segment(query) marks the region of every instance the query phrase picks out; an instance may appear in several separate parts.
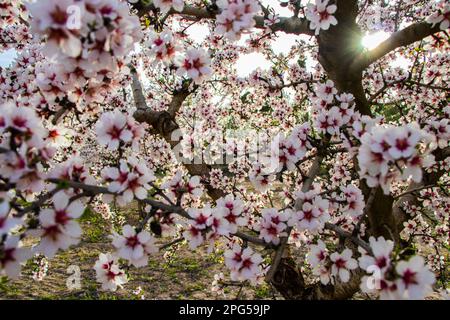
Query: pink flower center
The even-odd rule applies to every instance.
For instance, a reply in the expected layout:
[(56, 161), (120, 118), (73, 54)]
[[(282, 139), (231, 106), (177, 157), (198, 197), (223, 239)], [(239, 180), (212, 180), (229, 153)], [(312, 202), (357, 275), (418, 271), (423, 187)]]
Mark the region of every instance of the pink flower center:
[(382, 256), (384, 257), (379, 257), (376, 261), (376, 263), (379, 268), (383, 268), (387, 265), (387, 261), (386, 257)]
[(248, 269), (252, 267), (253, 263), (250, 259), (245, 259), (242, 263), (242, 268)]
[(44, 229), (44, 235), (45, 237), (49, 237), (54, 241), (56, 241), (58, 236), (61, 232), (58, 226), (59, 225), (52, 225), (54, 226), (50, 226)]
[(163, 44), (163, 40), (161, 38), (157, 38), (154, 42), (155, 45), (158, 46), (162, 45)]
[(110, 7), (106, 6), (104, 8), (103, 6), (100, 10), (100, 13), (103, 15), (110, 15), (113, 11), (114, 10)]
[[(323, 10), (325, 11), (319, 12), (320, 18), (320, 20), (321, 22), (328, 19), (330, 15), (327, 11), (328, 10)], [(327, 89), (329, 88), (328, 86)]]
[(405, 151), (409, 146), (408, 140), (405, 138), (403, 139), (397, 139), (396, 142), (396, 148), (401, 151)]
[(51, 12), (50, 15), (53, 21), (57, 24), (62, 25), (66, 24), (68, 17), (68, 15), (66, 11), (61, 9), (57, 4), (55, 10), (56, 11)]
[(118, 140), (120, 137), (122, 130), (122, 129), (115, 127), (117, 126), (112, 126), (108, 131), (107, 133), (111, 136), (111, 139), (116, 140)]
[(296, 151), (296, 149), (295, 148), (291, 146), (291, 148), (290, 146), (287, 150), (290, 155), (294, 155)]
[(59, 134), (57, 130), (50, 130), (48, 136), (50, 138), (55, 138), (59, 136)]
[(59, 210), (55, 212), (55, 222), (58, 224), (65, 225), (70, 219), (70, 218), (65, 210)]
[(417, 284), (416, 276), (416, 272), (414, 272), (409, 269), (408, 269), (403, 273), (402, 278), (404, 283), (406, 287), (413, 284)]
[(309, 211), (305, 211), (303, 212), (304, 216), (304, 220), (305, 219), (309, 221), (313, 218), (313, 215), (311, 210)]
[(338, 258), (335, 262), (336, 267), (339, 269), (344, 268), (346, 263), (346, 261), (344, 259), (340, 258)]
[(13, 121), (14, 126), (21, 128), (26, 126), (27, 121), (26, 120), (26, 119), (19, 117), (14, 117), (12, 123)]
[(321, 261), (325, 259), (325, 255), (324, 251), (320, 251), (318, 255), (317, 253), (317, 257), (319, 261)]
[(190, 230), (191, 235), (195, 237), (199, 234), (199, 230), (194, 227), (191, 227)]
[(126, 243), (127, 246), (134, 248), (139, 244), (139, 241), (137, 235), (134, 236), (126, 238), (127, 242)]
[(0, 264), (4, 266), (7, 263), (11, 261), (15, 261), (14, 256), (13, 254), (15, 250), (14, 248), (10, 248), (3, 251), (3, 254), (0, 259)]
[(197, 59), (193, 60), (193, 67), (196, 69), (201, 69), (199, 68), (203, 67), (203, 63), (201, 63), (200, 59)]
[(267, 230), (267, 232), (271, 235), (277, 235), (277, 230), (274, 226), (270, 226)]
[(196, 219), (197, 224), (202, 225), (206, 223), (207, 221), (207, 217), (202, 214), (200, 214)]
[(230, 213), (230, 215), (229, 213), (226, 217), (225, 215), (225, 218), (229, 223), (235, 224), (236, 222), (236, 216)]
[(234, 258), (233, 256), (233, 260), (237, 262), (241, 262), (242, 260), (241, 253), (235, 253)]

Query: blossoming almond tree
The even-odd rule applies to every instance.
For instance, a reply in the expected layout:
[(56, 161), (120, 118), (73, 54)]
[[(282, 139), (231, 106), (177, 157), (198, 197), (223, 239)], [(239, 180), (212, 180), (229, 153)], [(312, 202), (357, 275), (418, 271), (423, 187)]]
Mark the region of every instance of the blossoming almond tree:
[[(450, 128), (449, 82), (449, 5), (445, 0), (421, 1), (294, 0), (287, 2), (247, 0), (198, 1), (88, 0), (5, 0), (0, 7), (0, 49), (14, 49), (18, 55), (9, 67), (0, 68), (0, 276), (19, 277), (22, 265), (34, 255), (51, 257), (78, 244), (83, 232), (78, 219), (88, 207), (107, 219), (121, 209), (126, 219), (111, 234), (110, 250), (101, 254), (94, 267), (99, 289), (115, 291), (125, 285), (132, 270), (148, 265), (148, 256), (185, 241), (190, 249), (222, 252), (225, 272), (214, 276), (213, 291), (222, 294), (224, 286), (270, 284), (286, 299), (346, 299), (361, 291), (386, 299), (423, 299), (434, 292), (443, 292), (448, 284)], [(257, 52), (270, 61), (268, 67), (243, 76), (236, 63), (240, 57)], [(277, 39), (285, 33), (297, 39), (288, 52), (277, 52)], [(363, 36), (383, 33), (387, 39), (370, 49), (361, 46)], [(138, 204), (140, 221), (127, 219), (127, 211), (131, 203)], [(192, 39), (194, 25), (204, 31), (203, 40)], [(304, 256), (296, 256), (295, 246)]]

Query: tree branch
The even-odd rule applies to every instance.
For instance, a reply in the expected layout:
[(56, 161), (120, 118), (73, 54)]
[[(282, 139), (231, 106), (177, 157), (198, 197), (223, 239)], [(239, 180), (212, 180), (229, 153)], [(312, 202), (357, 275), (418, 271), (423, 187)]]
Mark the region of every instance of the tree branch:
[[(87, 196), (94, 196), (100, 194), (120, 195), (110, 191), (106, 187), (91, 185), (73, 181), (58, 179), (52, 179), (47, 180), (48, 182), (57, 184), (58, 186), (55, 190), (51, 192), (51, 196), (46, 196), (45, 199), (48, 199), (56, 193), (66, 187), (83, 190)], [(167, 213), (174, 213), (178, 215), (187, 219), (192, 220), (188, 213), (180, 206), (173, 205), (169, 205), (159, 201), (151, 199), (144, 199), (139, 201), (141, 201), (155, 208), (162, 210)], [(264, 240), (239, 231), (231, 235), (241, 238), (246, 241), (259, 245), (266, 247), (270, 247), (270, 244), (267, 244)]]
[(421, 22), (409, 26), (391, 35), (390, 37), (375, 48), (367, 52), (362, 53), (352, 64), (350, 67), (350, 72), (354, 72), (363, 70), (371, 64), (394, 50), (401, 47), (409, 45), (426, 37), (441, 31), (438, 25), (431, 27), (431, 25), (425, 22)]
[[(314, 32), (309, 28), (309, 24), (307, 20), (295, 17), (279, 17), (280, 21), (269, 28), (274, 32), (281, 31), (290, 34), (305, 34), (313, 36)], [(183, 10), (181, 12), (177, 12), (172, 8), (169, 12), (170, 15), (180, 15), (189, 20), (194, 19), (215, 19), (217, 14), (220, 13), (216, 10), (209, 10), (205, 8), (201, 8), (188, 5), (185, 5)], [(138, 15), (141, 16), (145, 15), (148, 11), (156, 10), (152, 3), (150, 5), (138, 7)], [(254, 18), (256, 23), (255, 27), (259, 29), (267, 29), (264, 25), (264, 17), (260, 16), (255, 16)]]
[(339, 236), (347, 238), (356, 245), (361, 247), (362, 248), (367, 252), (372, 255), (372, 250), (368, 243), (367, 243), (361, 239), (357, 236), (347, 232), (338, 226), (331, 223), (325, 223), (325, 228), (329, 230), (331, 230), (338, 234)]
[[(190, 81), (186, 81), (180, 90), (174, 92), (168, 111), (155, 111), (148, 108), (143, 103), (139, 104), (143, 100), (142, 87), (136, 73), (134, 73), (132, 86), (133, 88), (133, 93), (137, 109), (133, 116), (137, 121), (149, 124), (154, 131), (168, 142), (172, 149), (178, 146), (180, 139), (176, 140), (173, 140), (173, 135), (179, 128), (179, 127), (175, 120), (176, 114), (186, 99), (192, 92), (189, 88), (190, 86)], [(209, 177), (211, 167), (204, 163), (199, 164), (183, 162), (184, 166), (192, 176), (200, 176)], [(216, 189), (207, 184), (205, 186), (210, 197), (215, 200), (226, 195), (224, 191), (220, 189)]]
[[(293, 227), (290, 227), (286, 230), (287, 236), (281, 238), (280, 241), (279, 247), (276, 252), (271, 266), (269, 270), (266, 275), (266, 281), (269, 282), (273, 279), (281, 260), (291, 232)], [(314, 160), (310, 169), (309, 168), (308, 176), (303, 183), (301, 191), (306, 193), (310, 189), (314, 181), (320, 170), (320, 166), (325, 156), (318, 154)], [(302, 199), (297, 199), (295, 205), (295, 210), (301, 210), (304, 200)]]

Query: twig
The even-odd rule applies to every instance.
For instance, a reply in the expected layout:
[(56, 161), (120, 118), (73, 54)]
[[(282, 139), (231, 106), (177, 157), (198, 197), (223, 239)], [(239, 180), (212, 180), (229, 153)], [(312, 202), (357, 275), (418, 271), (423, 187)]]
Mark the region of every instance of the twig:
[(181, 237), (179, 238), (178, 238), (170, 242), (159, 247), (159, 249), (160, 251), (170, 247), (178, 243), (183, 241), (184, 239), (185, 238)]
[[(415, 193), (413, 192), (421, 191), (421, 190), (430, 188), (439, 187), (439, 185), (433, 184), (432, 185), (428, 185), (416, 188), (409, 190), (406, 191), (400, 194), (393, 197), (395, 199), (397, 199), (401, 197), (410, 193)], [(445, 185), (443, 186), (447, 186), (449, 185)]]
[(341, 237), (347, 238), (355, 244), (361, 247), (370, 254), (373, 255), (372, 249), (371, 248), (368, 243), (367, 243), (358, 237), (351, 234), (343, 230), (343, 229), (336, 225), (329, 223), (325, 223), (325, 228), (329, 230), (331, 230), (335, 232)]

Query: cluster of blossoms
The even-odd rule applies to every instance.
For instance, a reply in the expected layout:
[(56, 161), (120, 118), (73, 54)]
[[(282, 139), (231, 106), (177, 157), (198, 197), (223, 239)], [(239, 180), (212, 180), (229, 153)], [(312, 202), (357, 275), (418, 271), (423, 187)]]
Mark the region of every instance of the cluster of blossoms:
[(256, 230), (259, 231), (259, 237), (263, 239), (268, 243), (273, 243), (274, 245), (278, 245), (280, 241), (280, 237), (288, 235), (284, 232), (287, 227), (287, 220), (289, 219), (288, 212), (278, 212), (278, 210), (274, 208), (262, 209), (262, 216), (260, 222), (255, 227)]
[(406, 220), (403, 224), (404, 229), (400, 232), (400, 237), (405, 240), (409, 240), (412, 235), (419, 232), (420, 224), (422, 222), (424, 222), (421, 216), (417, 216), (412, 219)]
[(427, 119), (424, 129), (435, 137), (436, 141), (437, 147), (443, 149), (448, 146), (450, 139), (450, 105), (443, 108), (443, 113), (442, 117), (431, 117), (431, 119)]
[(29, 41), (31, 37), (28, 26), (21, 24), (21, 21), (27, 20), (28, 15), (21, 0), (4, 0), (0, 6), (0, 52), (2, 49), (17, 48), (21, 48)]
[(33, 269), (32, 276), (33, 280), (38, 281), (42, 281), (47, 275), (49, 266), (49, 262), (47, 258), (44, 256), (39, 254), (34, 257), (33, 262), (34, 267)]
[(257, 191), (261, 192), (265, 192), (271, 188), (271, 183), (275, 180), (275, 176), (271, 174), (266, 173), (263, 165), (259, 163), (254, 163), (249, 173), (249, 179), (252, 184), (256, 189)]
[(330, 281), (330, 273), (328, 261), (329, 256), (329, 252), (325, 244), (322, 240), (318, 240), (317, 245), (309, 245), (309, 251), (306, 256), (306, 261), (311, 265), (313, 274), (320, 277), (320, 281), (324, 284), (328, 284)]
[(160, 33), (150, 32), (149, 38), (146, 42), (146, 46), (149, 48), (150, 54), (156, 62), (162, 62), (167, 65), (172, 66), (173, 63), (176, 68), (176, 74), (193, 80), (196, 85), (200, 84), (212, 76), (212, 72), (211, 63), (211, 59), (208, 53), (202, 49), (190, 48), (185, 51), (184, 54), (178, 54), (178, 51), (182, 48), (178, 44), (174, 35), (171, 31), (165, 30)]
[(286, 210), (289, 216), (288, 226), (295, 226), (300, 231), (306, 230), (312, 233), (316, 233), (322, 230), (326, 222), (330, 220), (329, 207), (329, 201), (321, 197), (316, 190), (311, 190), (307, 192), (298, 191), (295, 194), (296, 199), (302, 203), (301, 209), (297, 211), (289, 209)]
[(122, 230), (122, 235), (114, 232), (112, 243), (116, 250), (116, 255), (120, 258), (126, 259), (131, 264), (137, 267), (142, 267), (148, 265), (148, 255), (158, 252), (158, 249), (155, 245), (155, 240), (151, 234), (147, 231), (143, 230), (137, 233), (135, 229), (129, 225), (125, 225)]
[(224, 254), (225, 258), (225, 265), (229, 268), (231, 273), (230, 276), (233, 281), (244, 281), (248, 280), (255, 283), (263, 271), (260, 265), (263, 260), (261, 256), (257, 253), (253, 251), (250, 247), (243, 248), (238, 244), (234, 244), (232, 248), (228, 250), (226, 250)]
[(69, 198), (65, 193), (59, 191), (53, 198), (53, 208), (43, 209), (39, 215), (39, 220), (41, 227), (37, 234), (42, 238), (39, 244), (36, 248), (36, 251), (50, 258), (54, 256), (59, 249), (65, 250), (79, 242), (82, 234), (81, 228), (79, 224), (76, 220), (84, 213), (84, 205), (78, 200), (70, 203)]
[[(80, 156), (74, 156), (66, 161), (58, 164), (48, 173), (48, 177), (53, 179), (71, 181), (78, 182), (90, 185), (96, 185), (96, 180), (90, 175), (89, 170), (83, 160)], [(68, 190), (64, 190), (65, 193), (69, 194), (71, 189), (66, 189)]]
[(188, 49), (183, 57), (179, 57), (176, 63), (178, 68), (177, 71), (177, 75), (182, 76), (186, 76), (191, 79), (197, 84), (199, 84), (210, 77), (212, 73), (212, 70), (210, 66), (211, 63), (209, 55), (202, 49), (198, 49), (192, 48)]
[(201, 197), (203, 193), (203, 190), (201, 185), (199, 176), (195, 176), (188, 178), (190, 179), (185, 179), (186, 176), (184, 176), (182, 171), (177, 171), (172, 179), (168, 180), (161, 185), (161, 189), (165, 190), (167, 191), (167, 195), (172, 201), (176, 201), (181, 195), (187, 194), (191, 196), (192, 198), (197, 199)]
[(333, 161), (332, 166), (329, 171), (331, 178), (331, 183), (330, 188), (337, 188), (344, 184), (350, 183), (351, 179), (351, 175), (348, 169), (350, 163), (348, 155), (344, 154), (338, 154)]
[[(206, 8), (186, 7), (183, 0), (154, 0), (145, 27), (159, 31), (143, 31), (138, 15), (131, 15), (129, 3), (137, 4), (139, 0), (33, 0), (26, 6), (17, 0), (4, 0), (0, 6), (0, 43), (19, 41), (28, 47), (16, 46), (18, 56), (13, 66), (0, 71), (0, 276), (17, 277), (23, 264), (34, 254), (41, 258), (34, 278), (41, 279), (46, 274), (47, 259), (80, 242), (82, 234), (80, 218), (90, 197), (96, 211), (120, 230), (112, 233), (112, 252), (100, 255), (94, 267), (97, 279), (104, 290), (115, 291), (129, 280), (120, 258), (133, 267), (146, 267), (150, 255), (158, 252), (155, 236), (178, 237), (160, 248), (172, 247), (163, 256), (169, 262), (184, 238), (193, 250), (206, 243), (211, 251), (216, 244), (226, 246), (224, 260), (233, 280), (258, 283), (265, 273), (263, 259), (286, 235), (290, 245), (312, 244), (306, 260), (324, 285), (351, 281), (352, 272), (359, 277), (358, 267), (370, 274), (362, 278), (361, 291), (380, 294), (381, 298), (418, 299), (428, 294), (435, 279), (420, 256), (396, 257), (394, 244), (382, 238), (365, 240), (365, 234), (373, 234), (370, 224), (358, 226), (359, 234), (355, 236), (350, 232), (365, 214), (372, 223), (370, 205), (366, 211), (360, 178), (365, 178), (369, 187), (382, 186), (387, 194), (391, 187), (396, 193), (411, 194), (395, 179), (425, 183), (422, 174), (448, 172), (450, 158), (433, 163), (432, 149), (448, 149), (450, 136), (450, 108), (443, 88), (448, 77), (441, 65), (448, 65), (447, 43), (433, 36), (435, 43), (424, 40), (417, 51), (396, 52), (406, 59), (417, 55), (410, 76), (399, 68), (389, 65), (390, 55), (364, 70), (362, 84), (371, 83), (363, 91), (374, 94), (369, 103), (372, 109), (395, 100), (392, 91), (405, 103), (417, 105), (417, 115), (406, 107), (398, 120), (411, 122), (405, 126), (384, 125), (390, 120), (359, 115), (360, 107), (352, 95), (337, 91), (343, 84), (330, 82), (320, 64), (306, 69), (306, 59), (322, 51), (324, 37), (308, 44), (301, 38), (287, 55), (272, 51), (272, 41), (278, 40), (274, 30), (296, 29), (295, 19), (302, 4), (284, 3), (297, 14), (292, 18), (279, 18), (269, 6), (259, 17), (260, 5), (257, 0), (219, 0)], [(449, 243), (449, 202), (442, 187), (448, 186), (448, 177), (442, 176), (435, 184), (410, 192), (418, 200), (401, 206), (406, 216), (400, 236), (404, 241), (436, 249), (426, 262), (445, 278), (445, 256), (438, 251)], [(193, 176), (180, 171), (160, 185), (155, 176), (180, 170), (166, 135), (156, 138), (145, 134), (147, 124), (138, 124), (132, 115), (136, 82), (130, 90), (129, 65), (131, 61), (135, 68), (151, 65), (145, 72), (144, 95), (149, 105), (148, 112), (158, 112), (180, 105), (175, 122), (182, 130), (190, 132), (182, 138), (182, 150), (185, 158), (196, 159), (198, 146), (207, 145), (215, 160), (239, 154), (239, 159), (225, 165), (185, 166)], [(249, 128), (267, 132), (269, 137), (262, 142), (265, 148), (258, 163), (250, 163), (254, 151), (228, 140), (224, 149), (221, 133), (227, 128)], [(303, 11), (310, 28), (317, 34), (337, 24), (335, 1), (316, 0)], [(239, 56), (256, 51), (274, 63), (268, 71), (257, 70), (248, 77), (240, 77), (236, 66)], [(444, 31), (450, 25), (448, 1), (435, 1), (427, 15), (429, 24)], [(213, 24), (195, 20), (206, 13), (215, 20), (215, 31), (200, 43), (188, 36), (196, 22), (212, 30)], [(139, 201), (140, 226), (133, 227), (110, 203), (115, 201), (121, 206), (130, 205)], [(368, 4), (368, 12), (373, 15), (373, 28), (393, 29), (389, 12), (384, 6), (376, 17), (376, 4)], [(358, 262), (354, 256), (357, 252), (344, 247), (344, 238), (363, 245)], [(223, 273), (214, 276), (213, 291), (221, 293), (225, 284)], [(205, 203), (202, 184), (211, 193), (226, 195), (211, 203)], [(256, 26), (267, 29), (262, 34), (254, 33), (242, 46), (238, 40)], [(41, 238), (30, 250), (21, 244), (31, 236)], [(409, 20), (418, 3), (410, 0), (404, 16)], [(315, 186), (310, 192), (295, 192), (302, 184)], [(282, 199), (284, 209), (275, 209), (272, 199)], [(328, 236), (338, 249), (330, 250), (324, 242)], [(29, 9), (32, 20), (26, 24), (25, 8)], [(264, 248), (264, 256), (252, 246), (257, 244)], [(420, 69), (424, 69), (423, 78), (412, 75)], [(261, 194), (247, 187), (247, 178)], [(138, 10), (147, 5), (141, 1), (133, 8)], [(314, 157), (314, 162), (310, 175), (306, 169)], [(300, 32), (311, 33), (299, 22)], [(95, 151), (95, 139), (103, 148)], [(256, 139), (250, 134), (245, 143)], [(420, 56), (429, 51), (430, 57)]]
[(110, 150), (116, 150), (121, 146), (131, 145), (136, 152), (139, 148), (139, 143), (145, 133), (146, 125), (137, 123), (135, 119), (131, 116), (123, 113), (117, 110), (103, 113), (96, 125), (95, 130), (99, 144), (105, 146)]
[(155, 56), (155, 60), (159, 62), (159, 61), (167, 64), (172, 64), (175, 60), (175, 54), (179, 49), (174, 37), (173, 33), (167, 30), (160, 33), (152, 32), (151, 33), (147, 42), (147, 46), (150, 50), (151, 55)]
[(400, 238), (408, 242), (414, 242), (427, 247), (433, 246), (439, 256), (439, 247), (444, 247), (450, 243), (449, 232), (450, 205), (449, 198), (444, 196), (440, 196), (437, 188), (432, 188), (421, 190), (418, 198), (419, 202), (415, 205), (406, 202), (401, 209), (408, 215), (408, 219), (403, 224), (403, 229), (400, 233)]
[(94, 265), (94, 269), (96, 272), (96, 278), (98, 282), (102, 284), (102, 290), (116, 291), (118, 287), (122, 287), (122, 285), (128, 282), (127, 276), (124, 270), (121, 269), (118, 263), (118, 258), (108, 253), (106, 254), (100, 253), (99, 258)]
[(183, 234), (184, 238), (188, 240), (190, 248), (194, 249), (201, 245), (205, 240), (209, 241), (212, 246), (215, 240), (220, 236), (228, 236), (237, 232), (239, 226), (243, 226), (247, 224), (247, 219), (242, 216), (244, 209), (242, 200), (230, 194), (225, 197), (221, 198), (216, 201), (216, 207), (212, 208), (208, 203), (204, 208), (200, 209), (192, 208), (188, 209), (188, 214), (190, 218), (188, 228)]
[(337, 5), (328, 5), (329, 0), (315, 0), (315, 4), (309, 2), (306, 10), (306, 19), (310, 21), (310, 29), (315, 30), (315, 34), (319, 36), (320, 30), (328, 30), (331, 25), (337, 25), (337, 20), (333, 15), (337, 9)]
[(254, 163), (248, 174), (250, 182), (260, 192), (264, 192), (270, 188), (272, 183), (275, 179), (275, 174), (285, 170), (296, 170), (298, 163), (304, 158), (306, 154), (312, 147), (308, 138), (311, 131), (311, 128), (308, 122), (294, 127), (290, 134), (287, 137), (282, 134), (278, 134), (270, 143), (270, 154), (266, 156), (264, 148), (260, 152), (262, 157), (260, 161)]
[[(175, 11), (179, 12), (183, 11), (184, 5), (184, 0), (154, 0), (153, 3), (155, 7), (159, 8), (162, 14), (167, 14), (172, 7)], [(129, 1), (132, 2), (137, 2), (137, 0), (133, 1)]]
[(113, 62), (115, 56), (124, 57), (133, 49), (134, 43), (138, 41), (142, 35), (139, 22), (137, 18), (129, 14), (128, 4), (119, 1), (71, 0), (58, 1), (44, 0), (28, 4), (30, 13), (33, 17), (32, 26), (34, 32), (47, 37), (47, 52), (53, 54), (57, 52), (72, 58), (82, 58), (90, 68), (105, 67)]
[(253, 0), (221, 0), (216, 3), (222, 12), (216, 17), (216, 27), (215, 32), (220, 35), (224, 35), (228, 39), (232, 41), (239, 40), (242, 32), (250, 29), (254, 27), (255, 23), (254, 17), (261, 9), (257, 1)]
[(134, 157), (130, 156), (127, 160), (123, 159), (120, 159), (120, 163), (118, 167), (104, 167), (101, 173), (103, 180), (108, 183), (108, 190), (115, 195), (104, 195), (103, 200), (109, 203), (115, 199), (120, 206), (123, 206), (131, 202), (134, 198), (142, 200), (146, 198), (151, 187), (150, 183), (154, 181), (155, 177), (152, 170), (148, 168), (145, 162)]
[(55, 92), (62, 96), (68, 95), (72, 103), (78, 104), (82, 96), (87, 103), (94, 101), (101, 103), (107, 93), (108, 88), (116, 83), (115, 77), (127, 72), (125, 65), (127, 57), (134, 48), (135, 43), (142, 39), (142, 34), (138, 17), (130, 15), (128, 4), (117, 0), (111, 1), (84, 0), (80, 1), (72, 0), (57, 1), (49, 0), (35, 1), (27, 5), (33, 19), (31, 25), (32, 31), (46, 39), (45, 54), (55, 62), (43, 65), (42, 71), (38, 76), (38, 83), (47, 100), (62, 103), (62, 99), (56, 99)]
[(390, 191), (391, 183), (400, 178), (404, 180), (410, 178), (416, 182), (420, 182), (422, 178), (422, 169), (428, 167), (434, 163), (434, 157), (430, 154), (432, 141), (431, 136), (424, 131), (415, 123), (410, 123), (399, 127), (391, 125), (375, 126), (368, 132), (363, 135), (361, 139), (361, 146), (359, 150), (358, 157), (360, 168), (360, 176), (367, 180), (367, 184), (371, 187), (381, 186), (387, 195)]
[(235, 233), (238, 231), (238, 227), (247, 225), (248, 220), (244, 215), (246, 209), (243, 201), (238, 197), (231, 194), (217, 200), (216, 203), (216, 208), (224, 211), (223, 214), (224, 219), (228, 221), (230, 233)]
[(190, 249), (194, 249), (201, 245), (204, 241), (204, 237), (203, 232), (205, 231), (215, 223), (217, 227), (211, 232), (227, 232), (226, 225), (224, 229), (224, 223), (223, 219), (220, 219), (220, 211), (213, 211), (209, 205), (208, 205), (201, 209), (197, 209), (193, 208), (188, 209), (188, 215), (192, 219), (186, 231), (183, 232), (183, 237), (188, 241)]
[(9, 236), (4, 241), (0, 249), (0, 275), (8, 277), (14, 279), (20, 276), (21, 269), (21, 265), (31, 257), (30, 250), (24, 247), (18, 236)]
[(359, 259), (359, 265), (363, 270), (372, 275), (363, 277), (361, 281), (361, 290), (368, 293), (378, 293), (381, 299), (422, 299), (431, 292), (431, 286), (435, 281), (435, 275), (426, 267), (424, 259), (420, 256), (414, 256), (409, 258), (409, 260), (403, 260), (395, 262), (395, 267), (391, 257), (392, 251), (394, 246), (393, 242), (380, 237), (376, 239), (372, 236), (369, 241), (372, 252), (373, 253), (369, 254), (360, 248), (362, 255)]
[(354, 218), (359, 217), (363, 213), (364, 205), (365, 207), (364, 197), (360, 189), (351, 183), (350, 185), (341, 187), (342, 197), (337, 199), (344, 202), (343, 208), (340, 210)]
[(346, 124), (351, 123), (354, 119), (355, 114), (354, 109), (354, 97), (350, 94), (345, 93), (338, 95), (333, 81), (328, 80), (324, 83), (316, 84), (314, 89), (315, 95), (312, 99), (312, 108), (314, 127), (319, 133), (334, 135), (339, 135), (341, 127)]
[(20, 9), (21, 4), (19, 0), (4, 0), (1, 6), (0, 7), (0, 27), (4, 28), (13, 23), (14, 23), (16, 18), (20, 16), (21, 8)]
[(289, 137), (285, 137), (281, 134), (279, 135), (273, 140), (271, 148), (272, 152), (272, 159), (275, 160), (278, 165), (275, 169), (275, 172), (279, 172), (284, 169), (295, 170), (297, 162), (299, 162), (305, 155), (307, 151), (306, 141), (307, 141), (305, 133), (303, 141), (294, 131)]
[(55, 149), (49, 145), (47, 130), (42, 125), (42, 123), (33, 109), (24, 107), (17, 107), (11, 104), (0, 105), (2, 112), (0, 116), (0, 147), (4, 149), (4, 152), (0, 153), (0, 175), (6, 178), (11, 183), (16, 184), (17, 189), (31, 195), (43, 191), (44, 187), (44, 164), (51, 160), (55, 153)]
[(222, 284), (225, 279), (225, 275), (223, 273), (219, 273), (214, 275), (214, 279), (211, 285), (211, 291), (217, 295), (221, 295), (225, 296), (224, 285)]
[(450, 4), (446, 1), (443, 0), (436, 3), (433, 3), (434, 7), (433, 8), (434, 13), (431, 16), (427, 17), (426, 21), (431, 24), (432, 24), (433, 28), (438, 23), (441, 30), (445, 30), (449, 28), (450, 26)]
[(313, 274), (319, 276), (320, 280), (323, 284), (334, 283), (338, 276), (340, 281), (344, 283), (349, 281), (350, 277), (350, 271), (356, 269), (358, 265), (356, 260), (352, 258), (352, 251), (346, 247), (341, 253), (337, 252), (334, 252), (330, 254), (325, 244), (322, 240), (318, 240), (317, 245), (310, 245), (310, 250), (308, 253), (306, 258), (308, 262), (312, 267)]

